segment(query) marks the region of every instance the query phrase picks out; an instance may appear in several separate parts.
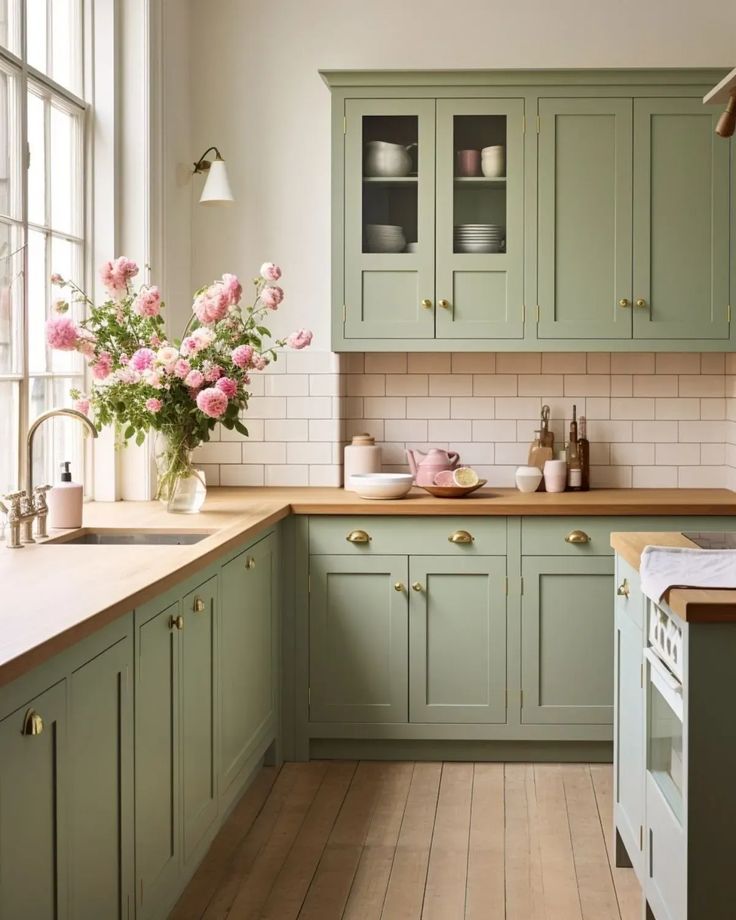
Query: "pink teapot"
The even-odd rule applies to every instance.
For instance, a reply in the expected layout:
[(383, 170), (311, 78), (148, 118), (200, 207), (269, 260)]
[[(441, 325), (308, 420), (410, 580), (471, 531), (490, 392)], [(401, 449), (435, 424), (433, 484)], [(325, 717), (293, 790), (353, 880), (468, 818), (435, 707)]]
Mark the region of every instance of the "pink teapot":
[(418, 450), (406, 449), (407, 456), (411, 472), (417, 485), (425, 486), (434, 484), (434, 478), (437, 473), (446, 470), (455, 470), (460, 462), (459, 454), (453, 450), (449, 452), (438, 448), (432, 448), (425, 454)]

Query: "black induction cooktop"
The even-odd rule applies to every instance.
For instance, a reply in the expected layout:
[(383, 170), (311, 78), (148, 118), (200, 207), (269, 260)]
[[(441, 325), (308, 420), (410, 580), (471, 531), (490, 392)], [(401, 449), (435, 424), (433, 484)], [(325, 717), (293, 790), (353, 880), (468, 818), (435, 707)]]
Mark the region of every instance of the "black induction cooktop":
[(690, 540), (698, 546), (704, 549), (736, 549), (736, 531), (732, 532), (683, 532), (683, 536)]

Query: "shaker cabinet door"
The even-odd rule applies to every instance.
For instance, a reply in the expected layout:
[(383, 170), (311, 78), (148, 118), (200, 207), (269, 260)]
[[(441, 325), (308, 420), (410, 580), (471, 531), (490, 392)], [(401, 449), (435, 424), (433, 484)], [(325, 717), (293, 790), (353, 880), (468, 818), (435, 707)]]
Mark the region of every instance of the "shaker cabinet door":
[(504, 723), (506, 718), (506, 557), (429, 557), (415, 556), (410, 562), (410, 722), (474, 723)]
[(408, 718), (408, 616), (407, 584), (408, 564), (406, 556), (375, 556), (356, 558), (345, 556), (312, 556), (310, 563), (311, 592), (309, 620), (310, 642), (310, 721), (318, 722), (406, 722)]
[(634, 196), (633, 297), (634, 337), (641, 339), (729, 339), (729, 215), (730, 207), (729, 172), (730, 145), (713, 131), (719, 114), (696, 98), (654, 98), (634, 100)]
[[(521, 339), (524, 334), (523, 266), (524, 262), (524, 209), (523, 99), (437, 99), (436, 194), (436, 334), (438, 339)], [(474, 158), (464, 163), (461, 150)]]
[(434, 228), (435, 100), (388, 99), (384, 100), (346, 100), (345, 145), (345, 276), (344, 335), (346, 339), (370, 339), (433, 338), (435, 333)]
[(632, 328), (631, 288), (632, 284), (632, 100), (611, 98), (543, 98), (539, 100), (538, 176), (538, 335), (539, 339), (629, 339)]
[(523, 693), (522, 722), (529, 724), (580, 724), (605, 725), (613, 722), (613, 638), (614, 634), (613, 585), (614, 560), (609, 557), (568, 558), (564, 557), (528, 557), (523, 560), (522, 635), (522, 685)]

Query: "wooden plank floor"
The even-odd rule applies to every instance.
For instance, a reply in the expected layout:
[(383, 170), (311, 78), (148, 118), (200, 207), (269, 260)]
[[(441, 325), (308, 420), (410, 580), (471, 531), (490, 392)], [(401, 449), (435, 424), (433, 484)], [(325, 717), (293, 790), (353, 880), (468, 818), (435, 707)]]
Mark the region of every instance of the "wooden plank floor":
[(170, 916), (176, 920), (227, 918), (234, 920), (532, 920), (641, 920), (641, 895), (633, 870), (612, 867), (612, 771), (609, 765), (336, 762), (286, 763), (280, 771), (265, 767), (215, 839), (209, 853)]

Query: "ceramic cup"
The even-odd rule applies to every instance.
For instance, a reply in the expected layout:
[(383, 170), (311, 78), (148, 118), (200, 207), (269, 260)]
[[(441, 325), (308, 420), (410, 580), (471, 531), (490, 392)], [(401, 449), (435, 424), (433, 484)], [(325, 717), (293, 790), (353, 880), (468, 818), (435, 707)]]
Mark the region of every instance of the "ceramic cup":
[(457, 171), (457, 175), (461, 177), (473, 177), (480, 176), (481, 172), (481, 155), (480, 150), (474, 149), (467, 149), (463, 150), (458, 150), (456, 154)]
[(557, 493), (564, 492), (566, 487), (567, 473), (567, 462), (564, 460), (547, 460), (544, 465), (544, 479), (546, 491), (550, 493)]
[(483, 148), (481, 156), (482, 173), (486, 177), (490, 178), (504, 176), (506, 167), (505, 158), (505, 147), (500, 145)]

